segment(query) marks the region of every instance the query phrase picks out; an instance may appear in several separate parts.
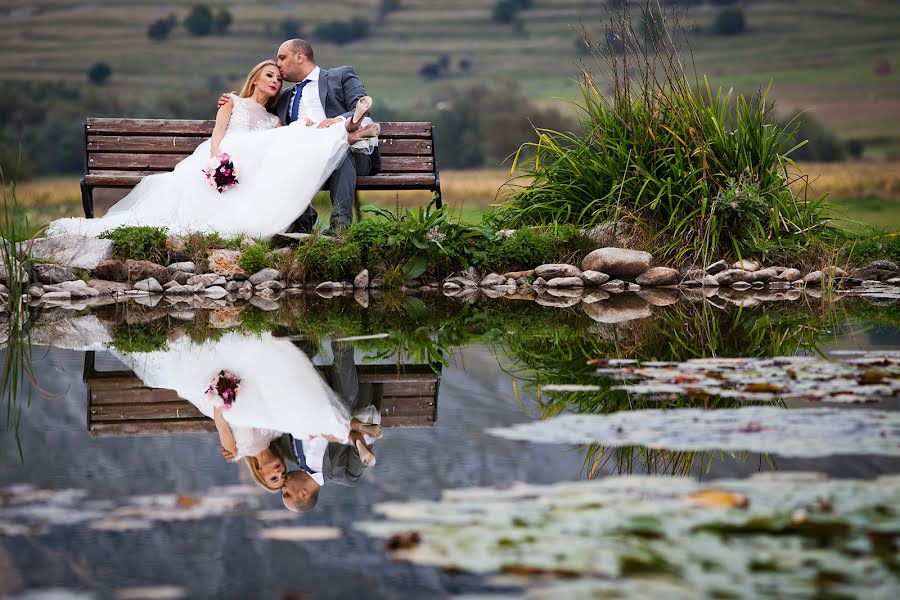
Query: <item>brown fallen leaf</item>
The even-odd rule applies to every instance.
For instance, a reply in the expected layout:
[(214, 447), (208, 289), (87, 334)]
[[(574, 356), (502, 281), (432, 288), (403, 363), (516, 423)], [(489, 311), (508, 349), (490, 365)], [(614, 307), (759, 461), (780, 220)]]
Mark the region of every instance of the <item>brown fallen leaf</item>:
[(771, 383), (764, 382), (760, 383), (751, 383), (744, 386), (744, 391), (751, 392), (760, 392), (779, 393), (785, 390), (783, 387)]
[(873, 369), (868, 369), (859, 375), (858, 382), (863, 385), (874, 385), (883, 383), (885, 374), (879, 370)]
[(756, 421), (751, 421), (737, 431), (744, 433), (755, 433), (760, 432), (764, 429), (760, 423)]
[(387, 539), (385, 543), (386, 549), (391, 552), (401, 550), (406, 550), (411, 549), (417, 546), (421, 543), (421, 535), (416, 531), (408, 531), (394, 534)]
[(579, 573), (573, 571), (562, 569), (550, 569), (520, 565), (506, 565), (501, 568), (501, 572), (505, 574), (524, 577), (546, 576), (553, 577), (557, 577), (563, 579), (571, 579), (580, 577)]
[(747, 508), (749, 505), (749, 499), (745, 496), (738, 493), (725, 490), (708, 489), (689, 495), (688, 499), (695, 504), (710, 508), (722, 507), (727, 508)]
[(193, 507), (200, 503), (199, 499), (195, 497), (187, 495), (179, 495), (176, 501), (176, 505), (180, 508), (188, 509)]

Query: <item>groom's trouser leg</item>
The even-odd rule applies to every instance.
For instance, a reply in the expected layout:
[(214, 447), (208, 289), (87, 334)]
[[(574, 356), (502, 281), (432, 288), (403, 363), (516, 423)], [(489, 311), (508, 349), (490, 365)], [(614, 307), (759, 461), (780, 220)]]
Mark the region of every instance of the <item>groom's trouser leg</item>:
[(332, 341), (331, 346), (333, 354), (332, 387), (352, 414), (358, 408), (359, 392), (358, 372), (352, 344), (348, 342), (336, 342)]
[(333, 230), (342, 227), (348, 227), (352, 224), (353, 212), (353, 204), (356, 188), (356, 177), (360, 175), (365, 176), (370, 174), (372, 166), (371, 155), (357, 152), (348, 152), (348, 156), (334, 172), (329, 180), (329, 186), (332, 205), (332, 212), (330, 222), (330, 226)]

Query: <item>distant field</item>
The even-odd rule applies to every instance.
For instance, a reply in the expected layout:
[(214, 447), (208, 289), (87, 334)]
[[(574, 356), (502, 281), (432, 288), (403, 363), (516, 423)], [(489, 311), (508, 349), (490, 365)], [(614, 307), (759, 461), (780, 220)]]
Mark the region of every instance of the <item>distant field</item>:
[[(817, 199), (828, 193), (829, 214), (842, 227), (856, 230), (870, 226), (900, 232), (900, 163), (846, 163), (813, 163), (801, 165), (811, 183), (808, 198)], [(511, 176), (507, 170), (485, 169), (481, 170), (446, 170), (441, 173), (444, 200), (455, 216), (466, 222), (477, 223), (492, 204), (504, 198), (512, 190), (507, 184)], [(82, 214), (77, 177), (42, 179), (18, 185), (17, 196), (21, 204), (27, 207), (33, 222), (42, 223), (63, 216), (78, 216)], [(362, 195), (363, 202), (390, 208), (396, 206), (412, 206), (427, 203), (431, 196), (430, 192), (367, 192)], [(114, 190), (98, 190), (95, 194), (99, 208), (110, 203), (122, 193)], [(325, 222), (330, 206), (327, 194), (320, 193), (314, 202)], [(517, 183), (524, 184), (528, 181), (519, 179)]]
[[(180, 26), (169, 41), (157, 43), (145, 37), (150, 22), (173, 12), (182, 20), (195, 0), (171, 0), (163, 5), (149, 0), (5, 0), (0, 7), (0, 79), (86, 82), (85, 72), (95, 61), (106, 61), (114, 70), (108, 86), (127, 95), (188, 87), (221, 87), (222, 78), (236, 81), (257, 61), (271, 56), (280, 41), (277, 27), (286, 18), (303, 20), (308, 29), (325, 19), (360, 16), (375, 20), (378, 0), (236, 3), (213, 0), (206, 4), (231, 8), (235, 21), (228, 36), (191, 39)], [(750, 32), (733, 38), (693, 35), (692, 45), (699, 70), (710, 75), (714, 84), (751, 92), (774, 81), (773, 97), (784, 111), (806, 107), (845, 138), (855, 137), (900, 139), (900, 2), (893, 0), (862, 0), (851, 2), (822, 2), (818, 0), (784, 0), (764, 2), (747, 1), (745, 5)], [(536, 0), (522, 15), (520, 28), (490, 23), (491, 0), (403, 0), (401, 9), (374, 26), (374, 36), (345, 47), (316, 43), (319, 62), (324, 65), (353, 64), (377, 100), (399, 109), (424, 105), (442, 82), (426, 82), (417, 75), (422, 64), (446, 53), (451, 61), (450, 83), (492, 82), (501, 79), (515, 79), (536, 99), (571, 98), (575, 93), (576, 62), (584, 58), (576, 52), (574, 27), (580, 24), (595, 32), (602, 32), (606, 8), (600, 0)], [(684, 21), (708, 29), (715, 13), (706, 5), (690, 9)], [(880, 59), (888, 60), (892, 73), (876, 77), (874, 67)], [(463, 75), (457, 66), (462, 58), (472, 62), (472, 73)]]

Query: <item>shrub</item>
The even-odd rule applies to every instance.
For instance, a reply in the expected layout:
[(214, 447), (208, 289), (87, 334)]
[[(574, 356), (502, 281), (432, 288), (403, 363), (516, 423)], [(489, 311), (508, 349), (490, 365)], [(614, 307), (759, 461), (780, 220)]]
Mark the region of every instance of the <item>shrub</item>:
[(742, 8), (737, 7), (729, 7), (720, 11), (716, 18), (714, 25), (714, 32), (719, 35), (733, 36), (742, 33), (746, 30), (746, 22)]
[(7, 181), (22, 182), (31, 179), (31, 165), (29, 160), (20, 147), (15, 150), (0, 142), (0, 173), (2, 173), (4, 182)]
[(177, 20), (174, 14), (169, 16), (170, 17), (158, 19), (152, 22), (148, 28), (147, 33), (148, 37), (155, 41), (163, 41), (169, 38), (173, 29), (177, 24)]
[(294, 39), (303, 37), (303, 23), (296, 19), (285, 19), (279, 24), (279, 29), (282, 39)]
[(200, 37), (209, 35), (212, 32), (214, 24), (213, 19), (213, 14), (210, 8), (205, 5), (194, 5), (191, 10), (188, 16), (184, 21), (184, 25), (190, 35)]
[(101, 234), (101, 238), (109, 239), (113, 241), (116, 254), (124, 258), (142, 260), (161, 261), (166, 252), (166, 243), (167, 235), (165, 229), (147, 226), (124, 226)]
[(545, 235), (541, 235), (536, 229), (525, 227), (517, 230), (515, 234), (498, 240), (491, 252), (491, 258), (496, 262), (498, 270), (529, 269), (544, 263), (550, 258), (553, 251), (551, 240)]
[(423, 78), (430, 81), (438, 79), (443, 75), (443, 71), (439, 63), (433, 62), (429, 62), (424, 64), (419, 70), (419, 75)]
[(522, 8), (520, 0), (497, 0), (494, 5), (492, 11), (492, 20), (497, 23), (506, 24), (512, 23)]
[(117, 328), (112, 341), (110, 345), (118, 351), (124, 354), (156, 352), (167, 350), (167, 328), (164, 322), (157, 321), (150, 323), (144, 323), (130, 324)]
[(803, 144), (795, 149), (790, 155), (796, 161), (823, 162), (834, 162), (846, 159), (845, 148), (841, 141), (813, 116), (809, 112), (797, 111), (785, 122), (784, 127), (793, 130), (788, 137), (788, 142), (792, 145)]
[(330, 278), (330, 274), (328, 262), (328, 257), (334, 249), (333, 243), (329, 240), (325, 238), (317, 236), (313, 236), (307, 239), (305, 243), (299, 244), (295, 252), (297, 262), (301, 265), (302, 277), (305, 279)]
[(103, 85), (111, 75), (112, 71), (108, 64), (102, 62), (98, 62), (91, 66), (87, 73), (88, 78), (90, 82), (96, 85)]
[(263, 244), (253, 244), (244, 250), (241, 255), (239, 260), (239, 264), (242, 269), (249, 274), (255, 273), (272, 265), (272, 260), (271, 254), (267, 246)]
[(224, 35), (234, 20), (230, 12), (224, 8), (219, 8), (212, 20), (212, 28), (213, 32), (219, 35)]
[(353, 42), (363, 38), (368, 34), (370, 23), (365, 19), (359, 17), (355, 17), (349, 21), (329, 21), (321, 23), (315, 28), (315, 37), (325, 41), (341, 45)]

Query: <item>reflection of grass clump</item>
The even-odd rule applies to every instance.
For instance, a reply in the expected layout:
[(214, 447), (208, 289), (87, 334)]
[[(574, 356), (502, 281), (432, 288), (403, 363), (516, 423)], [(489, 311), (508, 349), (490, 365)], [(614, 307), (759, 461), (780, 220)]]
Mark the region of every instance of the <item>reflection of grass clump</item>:
[(164, 228), (144, 226), (124, 226), (104, 233), (100, 237), (112, 240), (114, 245), (116, 254), (124, 258), (142, 260), (161, 261), (166, 252), (166, 244), (167, 234)]
[(142, 353), (162, 351), (167, 350), (167, 328), (164, 320), (151, 323), (126, 325), (117, 329), (111, 344), (113, 348), (122, 353)]

